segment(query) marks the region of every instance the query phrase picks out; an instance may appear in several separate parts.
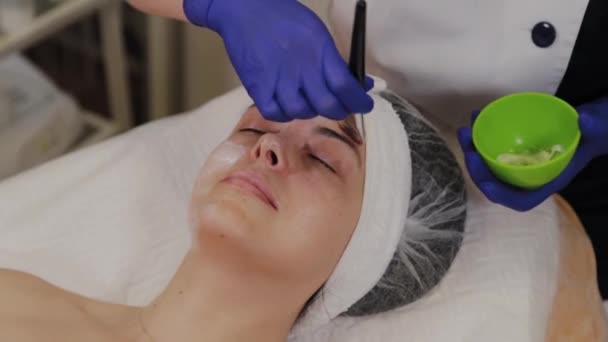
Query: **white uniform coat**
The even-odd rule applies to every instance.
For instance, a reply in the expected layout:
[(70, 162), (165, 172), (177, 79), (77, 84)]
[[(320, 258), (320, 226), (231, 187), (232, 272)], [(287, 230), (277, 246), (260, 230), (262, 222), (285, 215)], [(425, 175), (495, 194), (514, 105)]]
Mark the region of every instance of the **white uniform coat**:
[[(518, 91), (534, 91), (555, 93), (566, 71), (589, 0), (367, 0), (367, 51), (368, 73), (382, 77), (387, 81), (390, 88), (419, 107), (422, 112), (434, 119), (455, 127), (469, 124), (471, 111), (481, 108), (497, 97)], [(329, 12), (329, 22), (341, 52), (348, 52), (356, 0), (333, 0)], [(533, 40), (534, 27), (545, 21), (551, 25), (555, 38), (551, 45), (544, 47), (538, 46)]]

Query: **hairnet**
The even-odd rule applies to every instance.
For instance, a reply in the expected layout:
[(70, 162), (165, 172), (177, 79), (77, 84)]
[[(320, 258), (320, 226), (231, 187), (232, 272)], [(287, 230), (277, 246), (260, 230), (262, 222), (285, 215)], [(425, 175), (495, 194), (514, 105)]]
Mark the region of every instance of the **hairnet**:
[(342, 256), (333, 272), (324, 285), (311, 300), (292, 330), (291, 336), (295, 337), (325, 325), (341, 315), (359, 316), (377, 313), (393, 309), (414, 301), (426, 293), (441, 280), (450, 266), (461, 244), (466, 214), (465, 183), (455, 158), (437, 132), (416, 110), (405, 101), (387, 90), (382, 80), (376, 80), (376, 85), (371, 94), (375, 102), (374, 111), (365, 115), (366, 145), (366, 174), (361, 214), (356, 228)]
[(412, 302), (423, 295), (439, 282), (450, 266), (461, 244), (466, 215), (466, 196), (464, 179), (456, 159), (435, 129), (409, 104), (389, 91), (383, 91), (380, 96), (391, 103), (402, 123), (409, 140), (412, 175), (410, 201), (407, 218), (396, 250), (390, 263), (384, 274), (376, 286), (350, 308), (346, 314), (356, 316), (387, 311)]

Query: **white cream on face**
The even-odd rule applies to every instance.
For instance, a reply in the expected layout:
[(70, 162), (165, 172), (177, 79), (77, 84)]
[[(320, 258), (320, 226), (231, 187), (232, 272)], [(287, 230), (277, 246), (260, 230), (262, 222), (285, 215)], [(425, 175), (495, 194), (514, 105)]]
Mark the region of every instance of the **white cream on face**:
[(214, 174), (228, 169), (235, 165), (245, 154), (247, 150), (245, 146), (228, 141), (225, 141), (213, 150), (207, 159), (203, 167), (201, 176), (206, 175)]
[(232, 168), (236, 163), (244, 157), (247, 152), (247, 147), (229, 141), (225, 141), (219, 145), (211, 152), (201, 170), (194, 187), (194, 193), (192, 198), (193, 206), (190, 211), (190, 219), (191, 229), (196, 229), (200, 220), (200, 210), (196, 208), (199, 196), (204, 196), (216, 182), (220, 181), (219, 176), (224, 174), (228, 170)]

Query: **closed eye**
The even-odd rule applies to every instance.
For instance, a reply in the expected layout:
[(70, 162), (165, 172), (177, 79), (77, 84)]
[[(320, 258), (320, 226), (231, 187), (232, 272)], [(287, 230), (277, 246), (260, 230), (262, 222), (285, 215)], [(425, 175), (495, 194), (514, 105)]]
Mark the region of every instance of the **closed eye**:
[(242, 128), (244, 129), (240, 129), (239, 132), (246, 132), (253, 133), (258, 135), (262, 135), (267, 133), (267, 132), (252, 128)]
[[(313, 160), (326, 168), (330, 171), (335, 174), (337, 174), (336, 170), (328, 163), (326, 162), (322, 159), (311, 153), (309, 153), (309, 157)], [(267, 132), (253, 128), (243, 128), (238, 130), (240, 131), (238, 132), (248, 133), (252, 133), (258, 135), (263, 135), (269, 132)]]
[(335, 169), (330, 165), (326, 162), (320, 158), (313, 154), (309, 154), (309, 157), (315, 161), (318, 162), (329, 170), (333, 173), (336, 173)]

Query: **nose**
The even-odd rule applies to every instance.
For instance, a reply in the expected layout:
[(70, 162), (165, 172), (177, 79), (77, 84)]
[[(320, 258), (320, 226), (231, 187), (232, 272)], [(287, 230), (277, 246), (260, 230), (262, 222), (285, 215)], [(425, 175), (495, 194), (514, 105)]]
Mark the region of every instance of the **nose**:
[(272, 134), (266, 134), (261, 136), (257, 143), (252, 151), (252, 158), (260, 162), (269, 168), (275, 171), (282, 171), (287, 169), (288, 163), (285, 148), (277, 136)]

